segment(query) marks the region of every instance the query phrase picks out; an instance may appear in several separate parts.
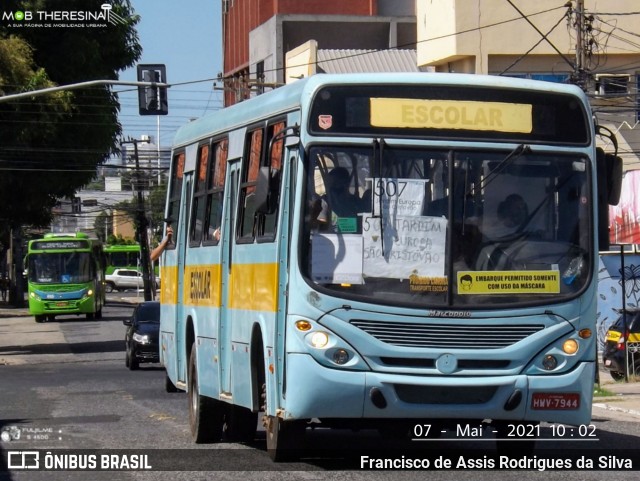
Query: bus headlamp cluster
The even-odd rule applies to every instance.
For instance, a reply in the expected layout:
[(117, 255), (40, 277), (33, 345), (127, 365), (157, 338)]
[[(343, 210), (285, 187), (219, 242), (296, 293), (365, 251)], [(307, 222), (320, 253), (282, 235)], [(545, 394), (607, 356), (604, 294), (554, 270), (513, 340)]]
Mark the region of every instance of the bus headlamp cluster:
[(40, 301), (42, 300), (40, 296), (34, 292), (30, 292), (29, 297), (34, 300), (36, 301)]
[(89, 297), (93, 296), (94, 292), (92, 289), (88, 289), (85, 293), (84, 292), (83, 299), (85, 299)]
[[(556, 345), (553, 349), (542, 358), (541, 363), (543, 370), (550, 371), (557, 369), (559, 367), (564, 367), (567, 363), (567, 357), (573, 357), (580, 351), (580, 345), (577, 339), (573, 338), (567, 338), (560, 345)], [(583, 329), (578, 334), (579, 337), (583, 339), (587, 339), (591, 337), (591, 329)]]
[(298, 320), (294, 323), (296, 331), (300, 334), (302, 339), (315, 359), (322, 364), (330, 366), (348, 367), (354, 369), (367, 369), (366, 365), (360, 357), (351, 346), (338, 336), (323, 327), (315, 324), (307, 320)]

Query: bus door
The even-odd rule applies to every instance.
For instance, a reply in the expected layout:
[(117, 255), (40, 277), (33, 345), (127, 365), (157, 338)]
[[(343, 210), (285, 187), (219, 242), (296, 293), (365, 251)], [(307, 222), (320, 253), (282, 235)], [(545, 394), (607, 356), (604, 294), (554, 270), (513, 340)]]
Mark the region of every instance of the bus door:
[(238, 184), (241, 172), (241, 163), (239, 159), (228, 163), (229, 187), (226, 191), (224, 203), (225, 207), (224, 227), (222, 231), (222, 242), (223, 246), (221, 274), (221, 305), (218, 338), (219, 342), (220, 388), (221, 393), (231, 394), (231, 368), (232, 364), (231, 341), (232, 328), (231, 330), (232, 314), (231, 308), (232, 285), (233, 255), (235, 232), (235, 214), (237, 210)]
[[(186, 201), (182, 203), (183, 209), (179, 215), (179, 225), (174, 227), (174, 236), (178, 236), (176, 243), (178, 247), (177, 258), (177, 294), (178, 298), (176, 316), (176, 329), (175, 333), (176, 341), (176, 346), (181, 346), (183, 342), (182, 338), (185, 334), (186, 312), (184, 294), (186, 251), (188, 243), (188, 227), (191, 199), (191, 186), (193, 179), (193, 171), (187, 172), (185, 170), (183, 184), (183, 198)], [(177, 371), (178, 381), (187, 382), (187, 371), (188, 359), (186, 359), (186, 353), (190, 346), (185, 350), (177, 349)]]

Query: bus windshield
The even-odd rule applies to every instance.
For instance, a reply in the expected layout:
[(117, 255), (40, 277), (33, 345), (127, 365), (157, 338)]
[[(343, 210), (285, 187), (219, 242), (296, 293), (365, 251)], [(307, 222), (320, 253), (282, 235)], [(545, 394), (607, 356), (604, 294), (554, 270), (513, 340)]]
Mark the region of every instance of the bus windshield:
[(91, 282), (94, 277), (94, 272), (92, 268), (92, 261), (90, 252), (65, 252), (61, 253), (33, 253), (29, 255), (28, 278), (30, 282), (41, 284), (59, 284), (84, 283)]
[(310, 240), (310, 249), (302, 249), (302, 270), (308, 282), (341, 296), (359, 298), (371, 302), (430, 308), (472, 306), (488, 309), (493, 305), (561, 302), (577, 294), (588, 282), (593, 260), (590, 254), (593, 241), (587, 199), (591, 198), (589, 164), (586, 157), (541, 152), (522, 144), (511, 150), (473, 150), (401, 148), (380, 143), (363, 147), (315, 146), (310, 148), (303, 229), (302, 235)]

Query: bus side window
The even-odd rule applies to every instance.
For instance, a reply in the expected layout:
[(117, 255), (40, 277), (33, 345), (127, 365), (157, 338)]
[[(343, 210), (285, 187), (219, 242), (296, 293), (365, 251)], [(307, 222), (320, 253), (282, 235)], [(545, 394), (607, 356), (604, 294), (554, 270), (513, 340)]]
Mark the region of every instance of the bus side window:
[(194, 200), (192, 210), (189, 243), (190, 247), (195, 247), (199, 246), (202, 239), (203, 227), (205, 222), (206, 204), (206, 198), (207, 176), (210, 150), (208, 144), (204, 144), (199, 147), (198, 158), (198, 164), (196, 170), (197, 175), (196, 180), (196, 186), (194, 190)]
[(271, 150), (266, 152), (266, 161), (265, 165), (269, 166), (270, 178), (270, 212), (265, 214), (258, 214), (257, 237), (262, 237), (266, 240), (271, 240), (275, 239), (279, 206), (279, 196), (281, 184), (284, 149), (284, 137), (280, 136), (274, 141), (272, 141), (278, 134), (283, 133), (286, 126), (285, 122), (281, 121), (267, 126), (267, 137), (266, 148)]
[(263, 147), (263, 142), (264, 134), (262, 128), (248, 132), (246, 154), (243, 167), (242, 180), (240, 186), (240, 197), (238, 217), (238, 240), (244, 242), (252, 242), (255, 236), (255, 231), (254, 227), (256, 216), (255, 193)]
[(228, 151), (228, 139), (225, 138), (218, 141), (214, 141), (212, 147), (212, 160), (209, 164), (209, 169), (206, 194), (206, 208), (203, 238), (203, 244), (214, 244), (218, 242), (222, 220), (222, 216), (224, 193), (224, 189)]
[[(179, 225), (179, 217), (183, 178), (185, 162), (185, 152), (181, 152), (174, 155), (172, 163), (169, 199), (169, 207), (167, 216), (175, 226)], [(171, 249), (175, 248), (175, 242), (167, 246), (167, 248)]]

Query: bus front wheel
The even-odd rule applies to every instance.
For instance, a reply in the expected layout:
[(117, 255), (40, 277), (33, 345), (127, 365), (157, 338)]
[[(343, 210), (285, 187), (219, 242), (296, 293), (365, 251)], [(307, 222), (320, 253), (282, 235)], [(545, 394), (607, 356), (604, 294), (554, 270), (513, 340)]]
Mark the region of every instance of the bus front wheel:
[(189, 359), (188, 376), (189, 421), (192, 438), (196, 444), (221, 441), (224, 422), (224, 410), (221, 402), (199, 394), (198, 377), (196, 358), (196, 345), (194, 342)]
[(270, 457), (274, 462), (292, 461), (297, 459), (303, 446), (304, 436), (306, 426), (305, 421), (284, 421), (277, 416), (272, 416), (267, 414), (267, 408), (266, 383), (264, 383), (262, 393), (264, 413), (263, 420), (263, 425), (265, 429), (267, 450)]

